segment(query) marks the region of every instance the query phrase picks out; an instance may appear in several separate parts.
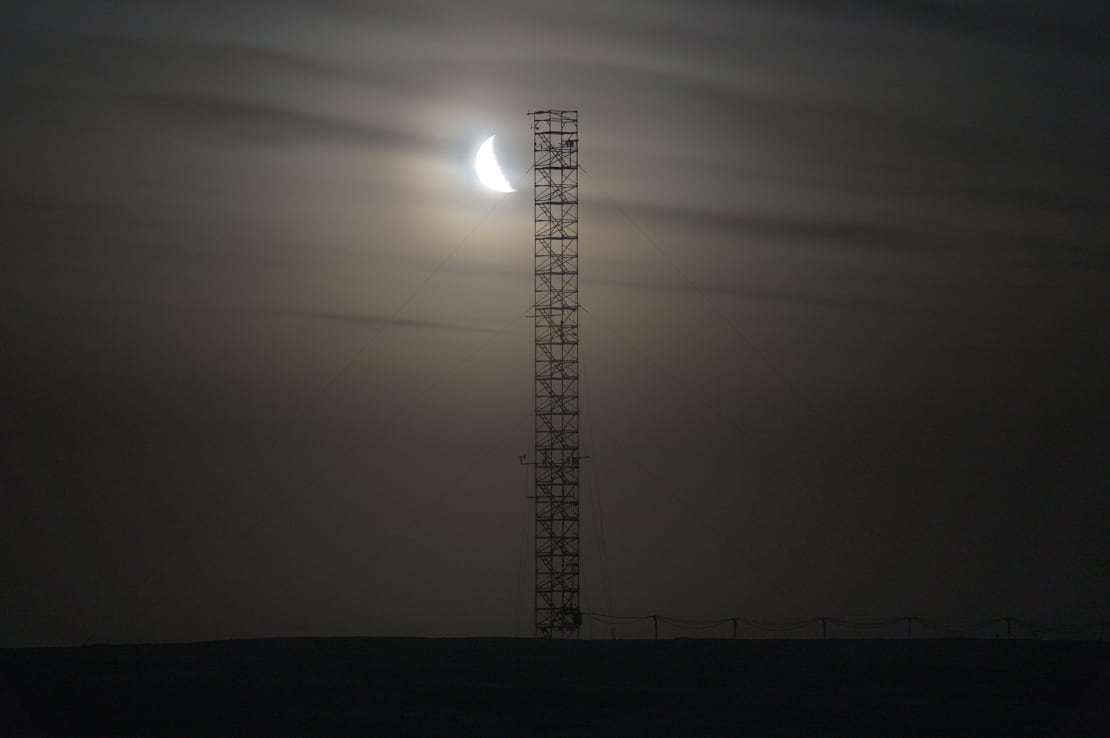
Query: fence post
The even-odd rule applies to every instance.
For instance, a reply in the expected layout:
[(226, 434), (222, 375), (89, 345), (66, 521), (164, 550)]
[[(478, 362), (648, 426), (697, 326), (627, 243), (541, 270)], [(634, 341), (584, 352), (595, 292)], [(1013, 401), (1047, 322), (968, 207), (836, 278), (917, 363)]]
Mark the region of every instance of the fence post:
[(914, 619), (910, 615), (907, 619), (907, 640), (912, 639), (912, 620)]
[(652, 615), (653, 623), (654, 636), (654, 640), (658, 640), (658, 615)]
[[(735, 616), (731, 619), (732, 623), (732, 639), (735, 640), (737, 639), (737, 624), (738, 620)], [(1100, 635), (1100, 642), (1101, 640), (1101, 633)]]
[(1006, 624), (1007, 640), (1012, 640), (1011, 622), (1011, 618), (1009, 617), (1004, 618)]
[(822, 639), (827, 641), (827, 626), (826, 617), (822, 616), (820, 619), (822, 628)]

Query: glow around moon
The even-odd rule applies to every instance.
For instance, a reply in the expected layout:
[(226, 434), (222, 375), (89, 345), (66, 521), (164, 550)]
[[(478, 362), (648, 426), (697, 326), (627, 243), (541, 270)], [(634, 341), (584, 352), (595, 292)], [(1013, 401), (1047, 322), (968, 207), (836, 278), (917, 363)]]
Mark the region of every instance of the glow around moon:
[(475, 170), (480, 181), (489, 188), (499, 192), (511, 192), (516, 191), (504, 176), (496, 160), (493, 147), (495, 136), (491, 136), (482, 143), (477, 153), (475, 164)]

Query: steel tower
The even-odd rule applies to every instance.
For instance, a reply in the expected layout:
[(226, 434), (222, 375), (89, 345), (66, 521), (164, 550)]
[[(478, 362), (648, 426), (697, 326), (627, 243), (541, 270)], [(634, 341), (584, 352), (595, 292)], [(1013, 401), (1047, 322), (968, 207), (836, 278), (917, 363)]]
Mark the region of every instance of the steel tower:
[(534, 137), (535, 237), (534, 317), (535, 325), (535, 631), (536, 637), (578, 639), (581, 617), (579, 602), (579, 488), (578, 279), (578, 111), (550, 110), (532, 112)]

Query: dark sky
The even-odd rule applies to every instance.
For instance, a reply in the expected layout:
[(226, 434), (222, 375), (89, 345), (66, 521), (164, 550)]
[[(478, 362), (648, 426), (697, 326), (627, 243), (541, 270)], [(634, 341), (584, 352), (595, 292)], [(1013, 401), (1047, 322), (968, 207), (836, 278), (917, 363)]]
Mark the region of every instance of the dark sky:
[(476, 183), (471, 165), (478, 142), (494, 133), (504, 168), (517, 183), (530, 161), (529, 109), (581, 110), (584, 451), (584, 607), (698, 617), (923, 616), (1081, 622), (1110, 615), (1110, 138), (1107, 3), (975, 1), (540, 2), (36, 0), (0, 8), (0, 408), (0, 645), (331, 634), (502, 635), (528, 632), (531, 610), (527, 471), (516, 460), (531, 447), (531, 190), (497, 196)]

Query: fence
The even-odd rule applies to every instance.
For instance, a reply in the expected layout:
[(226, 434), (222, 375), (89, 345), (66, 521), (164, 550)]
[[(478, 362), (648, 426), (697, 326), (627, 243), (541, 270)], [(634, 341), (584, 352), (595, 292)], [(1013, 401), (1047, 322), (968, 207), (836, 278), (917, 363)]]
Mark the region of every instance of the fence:
[(733, 617), (710, 620), (692, 620), (661, 615), (617, 616), (603, 613), (585, 612), (583, 618), (582, 637), (587, 639), (624, 638), (630, 639), (703, 638), (737, 639), (774, 638), (832, 639), (839, 638), (951, 638), (1065, 640), (1105, 642), (1106, 621), (1077, 624), (1036, 624), (1009, 616), (975, 621), (952, 621), (912, 616), (865, 620), (830, 617), (818, 617), (789, 621), (772, 621)]

